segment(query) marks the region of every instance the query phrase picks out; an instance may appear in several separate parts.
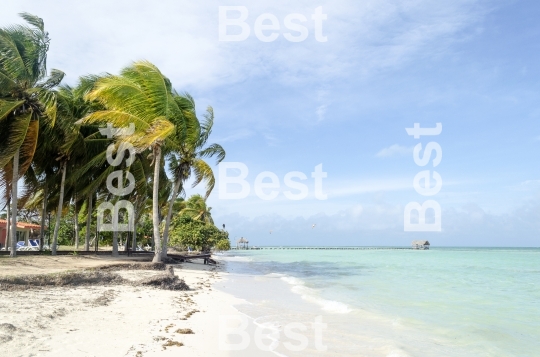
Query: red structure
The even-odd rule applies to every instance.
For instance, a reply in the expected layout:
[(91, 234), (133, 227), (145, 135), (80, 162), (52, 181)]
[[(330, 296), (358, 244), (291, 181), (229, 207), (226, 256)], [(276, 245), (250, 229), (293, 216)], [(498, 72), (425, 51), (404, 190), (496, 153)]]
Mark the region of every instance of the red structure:
[[(28, 239), (32, 239), (39, 238), (40, 226), (41, 225), (23, 222), (17, 222), (17, 241), (22, 241), (24, 240), (27, 245), (28, 243)], [(7, 235), (7, 229), (8, 221), (0, 219), (0, 248), (6, 247)]]

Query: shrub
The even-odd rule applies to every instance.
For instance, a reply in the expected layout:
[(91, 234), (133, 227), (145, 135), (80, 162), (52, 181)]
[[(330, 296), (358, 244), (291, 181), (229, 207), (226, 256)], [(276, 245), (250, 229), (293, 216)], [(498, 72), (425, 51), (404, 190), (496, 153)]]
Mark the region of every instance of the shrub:
[[(228, 237), (228, 233), (218, 229), (215, 225), (195, 220), (193, 218), (186, 216), (179, 216), (173, 220), (170, 236), (170, 245), (182, 249), (186, 249), (189, 247), (203, 251), (207, 251), (214, 247), (220, 250), (225, 250), (230, 249), (230, 243)], [(218, 244), (220, 248), (217, 248)]]

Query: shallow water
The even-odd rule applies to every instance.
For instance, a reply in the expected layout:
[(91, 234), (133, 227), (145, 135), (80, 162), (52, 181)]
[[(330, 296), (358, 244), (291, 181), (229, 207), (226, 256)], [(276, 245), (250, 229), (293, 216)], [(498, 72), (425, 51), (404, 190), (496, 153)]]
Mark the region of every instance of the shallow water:
[(281, 332), (281, 342), (275, 350), (276, 354), (290, 356), (314, 355), (335, 356), (382, 356), (386, 357), (421, 356), (540, 356), (540, 249), (464, 248), (433, 248), (428, 251), (400, 250), (273, 250), (233, 251), (220, 258), (227, 261), (234, 283), (229, 285), (230, 292), (251, 302), (237, 308), (259, 322), (282, 326), (290, 322), (301, 322), (308, 326), (319, 315), (328, 326), (322, 335), (327, 351), (317, 350), (311, 331), (304, 332), (310, 337), (308, 349), (300, 352), (291, 351), (282, 345), (286, 339)]

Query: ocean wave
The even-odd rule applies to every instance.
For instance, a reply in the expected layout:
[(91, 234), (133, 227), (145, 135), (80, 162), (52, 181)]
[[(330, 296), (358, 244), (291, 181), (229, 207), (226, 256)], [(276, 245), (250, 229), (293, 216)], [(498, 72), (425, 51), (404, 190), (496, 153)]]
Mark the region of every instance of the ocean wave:
[(268, 273), (270, 274), (266, 274), (265, 277), (273, 278), (277, 278), (286, 277), (286, 275), (285, 274), (277, 273)]
[(300, 279), (294, 277), (288, 276), (284, 276), (280, 279), (286, 282), (291, 285), (305, 285), (304, 281), (303, 281)]
[(317, 296), (317, 291), (313, 289), (306, 286), (304, 281), (298, 278), (289, 276), (285, 276), (280, 279), (292, 285), (291, 290), (294, 293), (300, 295), (302, 299), (320, 306), (323, 310), (328, 312), (342, 314), (346, 314), (352, 311), (347, 304), (338, 301), (328, 300)]

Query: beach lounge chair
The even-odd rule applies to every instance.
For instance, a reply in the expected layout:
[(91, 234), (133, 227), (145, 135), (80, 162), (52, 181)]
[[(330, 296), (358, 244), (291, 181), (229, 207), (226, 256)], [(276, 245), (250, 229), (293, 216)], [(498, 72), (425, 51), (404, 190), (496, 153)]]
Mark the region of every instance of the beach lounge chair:
[(25, 241), (18, 241), (16, 245), (16, 250), (21, 251), (27, 250), (28, 248), (29, 247), (25, 246)]
[(40, 248), (39, 239), (30, 239), (29, 242), (29, 247), (27, 247), (27, 250), (38, 251), (39, 251)]

